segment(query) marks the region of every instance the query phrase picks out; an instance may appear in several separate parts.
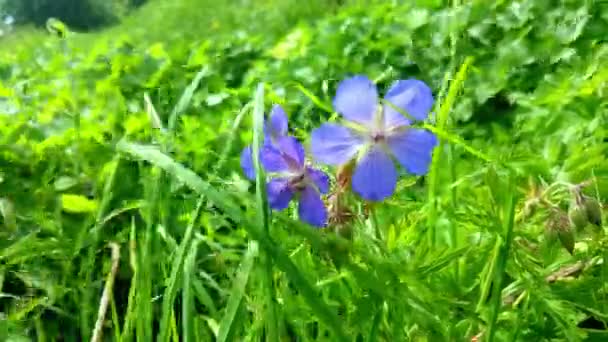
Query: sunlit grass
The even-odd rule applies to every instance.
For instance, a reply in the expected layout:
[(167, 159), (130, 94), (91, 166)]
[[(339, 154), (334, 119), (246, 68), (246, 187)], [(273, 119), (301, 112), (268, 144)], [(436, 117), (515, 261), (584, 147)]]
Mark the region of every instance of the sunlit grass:
[[(116, 341), (472, 341), (605, 340), (608, 322), (608, 272), (605, 227), (589, 223), (574, 232), (567, 216), (575, 188), (584, 192), (586, 200), (605, 203), (608, 197), (608, 131), (605, 93), (608, 75), (602, 63), (608, 50), (595, 31), (606, 20), (590, 13), (595, 7), (577, 9), (534, 2), (498, 7), (456, 1), (441, 10), (423, 1), (414, 4), (384, 1), (259, 0), (242, 1), (152, 0), (112, 27), (59, 40), (45, 31), (27, 27), (0, 41), (0, 55), (11, 56), (10, 64), (0, 60), (0, 102), (16, 112), (4, 116), (0, 134), (0, 340), (90, 340), (93, 335)], [(309, 147), (310, 130), (327, 121), (341, 120), (331, 105), (337, 81), (359, 72), (377, 80), (382, 95), (393, 80), (415, 77), (431, 84), (435, 95), (434, 120), (419, 125), (434, 132), (440, 140), (427, 176), (401, 175), (395, 194), (382, 203), (367, 204), (347, 187), (340, 203), (327, 196), (335, 221), (323, 230), (299, 222), (294, 206), (280, 212), (269, 210), (261, 164), (256, 157), (257, 180), (244, 179), (238, 157), (245, 144), (261, 148), (263, 117), (277, 101), (287, 108), (291, 131)], [(561, 25), (556, 39), (551, 23), (556, 15), (590, 21)], [(322, 167), (332, 176), (332, 192), (342, 179), (332, 167)], [(284, 53), (274, 57), (277, 41), (283, 41)], [(117, 44), (123, 36), (129, 44)]]

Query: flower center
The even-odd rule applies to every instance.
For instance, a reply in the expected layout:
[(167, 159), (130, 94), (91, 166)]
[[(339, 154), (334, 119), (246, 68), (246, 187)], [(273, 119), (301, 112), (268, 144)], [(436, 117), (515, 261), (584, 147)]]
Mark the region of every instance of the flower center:
[(292, 177), (289, 181), (289, 187), (294, 191), (301, 191), (305, 189), (307, 182), (306, 175), (303, 171), (302, 173), (296, 175)]
[(386, 137), (384, 133), (380, 132), (372, 132), (370, 136), (373, 143), (380, 143), (384, 141)]

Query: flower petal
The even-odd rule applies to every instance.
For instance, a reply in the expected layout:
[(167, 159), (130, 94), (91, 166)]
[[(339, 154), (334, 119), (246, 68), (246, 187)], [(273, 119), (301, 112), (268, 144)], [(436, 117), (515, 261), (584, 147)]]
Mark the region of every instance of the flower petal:
[(273, 146), (267, 144), (263, 146), (260, 152), (260, 156), (261, 162), (266, 172), (286, 172), (290, 171), (290, 165), (287, 158), (285, 156), (279, 149)]
[(277, 147), (280, 151), (284, 153), (292, 170), (298, 170), (302, 169), (304, 165), (305, 155), (305, 150), (303, 146), (295, 137), (289, 136), (279, 138), (277, 142)]
[(253, 180), (255, 179), (255, 169), (253, 161), (253, 155), (251, 146), (248, 146), (243, 149), (240, 159), (241, 167), (245, 175), (248, 179)]
[(352, 182), (353, 190), (366, 200), (375, 201), (380, 201), (392, 195), (395, 189), (397, 178), (397, 173), (393, 162), (389, 156), (378, 146), (372, 146), (371, 148), (358, 163), (353, 174)]
[(310, 178), (314, 183), (320, 192), (320, 193), (324, 194), (328, 192), (329, 190), (329, 179), (328, 175), (324, 172), (320, 170), (314, 169), (310, 167), (307, 168), (307, 173)]
[(323, 201), (320, 197), (320, 195), (312, 186), (307, 186), (300, 193), (298, 211), (300, 220), (316, 227), (322, 227), (326, 225), (327, 219), (327, 211)]
[(270, 140), (274, 140), (287, 135), (288, 131), (288, 119), (286, 113), (280, 105), (274, 105), (271, 110), (268, 121), (264, 124), (264, 132), (266, 139)]
[(266, 186), (267, 192), (268, 202), (270, 207), (275, 210), (282, 210), (288, 207), (289, 203), (292, 199), (294, 194), (289, 187), (289, 178), (276, 178), (269, 181)]
[[(431, 89), (422, 81), (415, 79), (410, 79), (406, 80), (400, 80), (394, 83), (387, 92), (385, 96), (386, 100), (404, 111), (417, 120), (425, 120), (432, 108), (434, 100)], [(384, 105), (385, 127), (390, 128), (409, 125), (411, 120), (405, 117), (400, 113), (388, 105)]]
[(305, 153), (303, 145), (295, 138), (290, 136), (286, 136), (280, 138), (275, 145), (267, 144), (264, 145), (261, 152), (261, 158), (263, 166), (267, 172), (299, 172), (304, 166)]
[(363, 139), (347, 128), (339, 125), (325, 123), (311, 133), (311, 151), (313, 156), (317, 162), (333, 165), (338, 165), (346, 163), (356, 154), (363, 144)]
[(371, 123), (377, 108), (378, 102), (378, 96), (376, 87), (370, 79), (363, 75), (358, 75), (344, 80), (338, 85), (333, 103), (334, 109), (348, 120), (367, 125)]
[(410, 128), (403, 131), (389, 136), (387, 140), (387, 144), (393, 154), (402, 166), (410, 173), (417, 175), (427, 174), (432, 157), (432, 152), (438, 141), (435, 135), (427, 130)]

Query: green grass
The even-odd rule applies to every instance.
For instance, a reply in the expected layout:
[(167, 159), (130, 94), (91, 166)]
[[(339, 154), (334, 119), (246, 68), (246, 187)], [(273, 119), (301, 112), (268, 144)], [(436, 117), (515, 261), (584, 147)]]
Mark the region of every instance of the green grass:
[(46, 40), (49, 35), (45, 32), (31, 26), (19, 27), (10, 33), (0, 37), (0, 48), (3, 53), (11, 52), (14, 48), (27, 49), (34, 49)]
[[(96, 333), (111, 341), (435, 341), (603, 341), (608, 335), (605, 205), (601, 208), (604, 225), (572, 230), (567, 211), (578, 183), (589, 201), (608, 202), (608, 102), (605, 95), (608, 82), (605, 5), (598, 3), (503, 2), (495, 4), (456, 1), (446, 5), (436, 2), (246, 0), (229, 2), (152, 0), (115, 26), (91, 33), (76, 33), (63, 40), (32, 28), (21, 28), (0, 42), (0, 197), (0, 341), (90, 340)], [(238, 162), (243, 146), (261, 147), (263, 121), (272, 104), (281, 103), (289, 115), (290, 131), (309, 147), (310, 131), (324, 122), (341, 120), (331, 105), (338, 81), (357, 72), (376, 80), (382, 95), (394, 80), (415, 77), (429, 83), (435, 96), (434, 120), (420, 125), (440, 138), (427, 176), (401, 175), (394, 196), (371, 207), (338, 182), (345, 179), (336, 169), (323, 167), (331, 176), (331, 193), (340, 192), (340, 203), (327, 196), (333, 223), (321, 230), (298, 221), (295, 204), (280, 212), (269, 210), (263, 169), (256, 157), (256, 181), (245, 180)], [(576, 241), (571, 254), (561, 243), (566, 237)]]

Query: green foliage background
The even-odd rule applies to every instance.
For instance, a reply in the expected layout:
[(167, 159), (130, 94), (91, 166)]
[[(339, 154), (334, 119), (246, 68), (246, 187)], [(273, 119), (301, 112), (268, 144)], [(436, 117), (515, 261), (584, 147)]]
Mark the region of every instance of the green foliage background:
[[(535, 204), (539, 187), (565, 213), (571, 200), (567, 191), (556, 191), (560, 184), (592, 180), (584, 192), (604, 204), (608, 199), (608, 46), (606, 42), (608, 3), (598, 1), (416, 1), (243, 0), (239, 1), (151, 0), (115, 25), (93, 33), (68, 32), (64, 38), (24, 25), (0, 40), (0, 208), (3, 226), (0, 231), (0, 339), (5, 340), (90, 340), (110, 264), (109, 242), (120, 245), (120, 263), (103, 329), (106, 340), (248, 340), (465, 341), (477, 335), (485, 341), (606, 340), (608, 323), (608, 274), (605, 229), (578, 231), (573, 255), (549, 241), (544, 233), (554, 214)], [(258, 219), (263, 213), (253, 185), (241, 176), (238, 154), (252, 140), (251, 108), (280, 103), (287, 110), (294, 135), (306, 140), (308, 131), (334, 116), (326, 110), (340, 79), (361, 72), (376, 80), (382, 92), (395, 79), (417, 77), (432, 86), (438, 103), (436, 110), (444, 142), (436, 152), (433, 171), (424, 179), (402, 178), (396, 194), (368, 217), (358, 201), (349, 201), (354, 221), (317, 231), (291, 220), (289, 213), (273, 213), (268, 225)], [(573, 276), (547, 282), (547, 277), (578, 263), (587, 266)], [(253, 101), (259, 82), (264, 82), (264, 99)]]
[(80, 0), (76, 1), (72, 0), (0, 0), (0, 14), (9, 15), (18, 23), (32, 23), (38, 26), (44, 26), (49, 17), (53, 17), (58, 19), (79, 30), (89, 30), (115, 23), (126, 14), (126, 12), (136, 6), (143, 4), (146, 0)]

